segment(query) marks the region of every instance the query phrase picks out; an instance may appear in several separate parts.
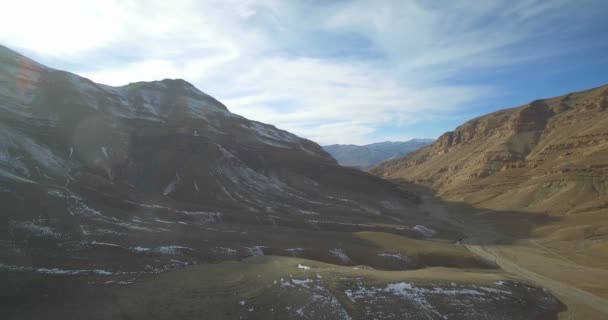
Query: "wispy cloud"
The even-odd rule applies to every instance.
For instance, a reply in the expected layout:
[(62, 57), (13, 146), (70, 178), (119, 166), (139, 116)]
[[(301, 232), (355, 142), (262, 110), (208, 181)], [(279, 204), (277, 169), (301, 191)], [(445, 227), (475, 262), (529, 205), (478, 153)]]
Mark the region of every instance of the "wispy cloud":
[[(492, 96), (498, 89), (493, 83), (456, 81), (460, 75), (483, 74), (497, 67), (528, 63), (566, 54), (565, 42), (578, 50), (594, 41), (578, 41), (576, 35), (587, 32), (607, 6), (603, 1), (530, 0), (518, 1), (450, 1), (439, 4), (426, 1), (316, 1), (240, 0), (218, 1), (103, 1), (15, 1), (5, 5), (0, 18), (0, 42), (31, 54), (54, 67), (64, 68), (103, 83), (119, 85), (134, 81), (168, 78), (184, 78), (224, 102), (232, 111), (253, 119), (271, 123), (321, 143), (366, 143), (396, 137), (417, 136), (406, 128), (424, 121), (437, 124), (436, 134), (447, 129), (432, 119), (471, 112), (467, 108), (472, 102)], [(403, 128), (403, 133), (386, 132), (385, 127)]]

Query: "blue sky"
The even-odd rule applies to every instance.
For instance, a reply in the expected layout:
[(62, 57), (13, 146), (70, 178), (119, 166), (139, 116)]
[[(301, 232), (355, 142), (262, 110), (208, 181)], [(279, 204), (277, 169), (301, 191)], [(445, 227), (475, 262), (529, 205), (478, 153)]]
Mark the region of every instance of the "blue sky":
[(178, 0), (172, 1), (75, 1), (22, 1), (4, 2), (0, 20), (0, 42), (49, 66), (70, 71), (104, 84), (121, 85), (134, 81), (183, 78), (225, 103), (231, 111), (255, 120), (267, 122), (323, 144), (342, 143), (358, 144), (423, 137), (434, 138), (471, 118), (503, 108), (520, 105), (538, 98), (549, 97), (608, 83), (608, 1), (601, 0), (391, 1), (323, 1), (233, 0), (211, 1)]

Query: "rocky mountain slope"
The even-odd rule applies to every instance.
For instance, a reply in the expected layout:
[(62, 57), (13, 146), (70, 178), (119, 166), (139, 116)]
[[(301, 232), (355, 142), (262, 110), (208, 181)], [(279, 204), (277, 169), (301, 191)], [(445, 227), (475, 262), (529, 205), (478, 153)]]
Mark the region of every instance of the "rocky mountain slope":
[(249, 224), (299, 226), (314, 229), (341, 223), (405, 221), (412, 218), (411, 233), (420, 217), (416, 208), (417, 197), (383, 180), (359, 171), (341, 167), (317, 144), (271, 126), (230, 113), (224, 105), (181, 79), (134, 83), (121, 87), (104, 86), (73, 74), (48, 68), (4, 48), (0, 48), (0, 132), (0, 198), (5, 209), (0, 215), (2, 240), (31, 239), (32, 233), (50, 236), (48, 243), (80, 240), (108, 242), (108, 237), (134, 232), (153, 234), (157, 241), (161, 234), (195, 226), (203, 229), (221, 220)]
[(412, 140), (401, 142), (389, 142), (391, 141), (370, 144), (361, 146), (357, 145), (339, 145), (339, 144), (323, 146), (324, 150), (334, 157), (340, 165), (357, 168), (365, 170), (384, 161), (398, 158), (431, 144), (435, 140), (429, 139), (412, 139)]
[(607, 219), (600, 219), (608, 210), (608, 85), (584, 91), (572, 93), (553, 98), (537, 100), (515, 108), (502, 110), (474, 119), (443, 135), (433, 144), (401, 159), (386, 162), (370, 171), (380, 176), (427, 185), (438, 191), (441, 196), (448, 199), (466, 201), (477, 206), (488, 208), (541, 212), (578, 219), (569, 230), (561, 229), (555, 237), (582, 237), (605, 236), (608, 232)]
[[(551, 295), (500, 272), (495, 266), (451, 242), (462, 236), (419, 208), (420, 198), (394, 184), (361, 171), (340, 166), (318, 145), (282, 130), (232, 114), (223, 104), (182, 80), (139, 82), (116, 88), (99, 84), (73, 74), (46, 67), (0, 46), (0, 269), (0, 312), (6, 319), (64, 319), (68, 318), (199, 319), (203, 314), (215, 319), (320, 318), (338, 319), (399, 318), (406, 314), (456, 318), (497, 318), (508, 309), (512, 319), (547, 318), (561, 310), (561, 304)], [(439, 267), (437, 273), (423, 271), (428, 267)]]

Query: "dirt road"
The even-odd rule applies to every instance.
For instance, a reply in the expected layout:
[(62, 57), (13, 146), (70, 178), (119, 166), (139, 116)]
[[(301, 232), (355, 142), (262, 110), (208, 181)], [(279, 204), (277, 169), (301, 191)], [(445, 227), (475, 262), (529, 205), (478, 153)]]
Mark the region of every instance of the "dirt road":
[[(505, 271), (550, 290), (557, 297), (568, 307), (567, 311), (560, 313), (559, 319), (608, 319), (608, 299), (604, 298), (580, 288), (586, 284), (601, 281), (608, 276), (608, 271), (600, 269), (587, 268), (576, 264), (571, 260), (551, 257), (556, 255), (541, 246), (519, 244), (497, 244), (497, 239), (503, 237), (492, 225), (465, 215), (451, 213), (450, 209), (429, 197), (425, 197), (422, 207), (437, 219), (441, 219), (462, 229), (468, 237), (462, 242), (470, 251), (485, 259), (498, 265)], [(572, 272), (572, 270), (579, 270), (579, 272)]]

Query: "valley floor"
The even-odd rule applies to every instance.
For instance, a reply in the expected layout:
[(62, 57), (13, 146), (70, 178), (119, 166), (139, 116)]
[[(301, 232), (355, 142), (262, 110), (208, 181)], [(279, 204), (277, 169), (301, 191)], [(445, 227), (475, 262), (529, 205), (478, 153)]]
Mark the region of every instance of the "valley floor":
[[(425, 196), (423, 207), (435, 217), (446, 221), (459, 227), (468, 236), (460, 242), (474, 253), (490, 262), (499, 266), (505, 271), (547, 289), (561, 300), (567, 306), (567, 310), (559, 314), (559, 319), (608, 319), (608, 270), (578, 263), (575, 258), (567, 256), (563, 251), (554, 250), (561, 244), (541, 239), (513, 239), (500, 230), (500, 222), (480, 218), (484, 212), (466, 212), (460, 207), (452, 207), (430, 196)], [(550, 243), (550, 247), (545, 242)]]
[[(455, 243), (460, 232), (441, 237), (410, 237), (399, 233), (398, 225), (379, 229), (373, 225), (364, 225), (358, 230), (309, 230), (277, 226), (239, 225), (228, 222), (217, 222), (212, 229), (201, 231), (212, 239), (233, 240), (234, 244), (253, 239), (264, 245), (254, 256), (210, 263), (197, 258), (196, 254), (207, 242), (189, 244), (192, 248), (185, 253), (177, 252), (170, 256), (173, 263), (193, 262), (186, 266), (155, 272), (89, 273), (67, 274), (58, 269), (32, 269), (0, 266), (0, 314), (3, 319), (331, 319), (468, 319), (529, 319), (546, 320), (555, 319), (565, 308), (553, 295), (568, 305), (568, 310), (559, 315), (564, 319), (604, 319), (606, 312), (603, 297), (567, 282), (557, 276), (541, 273), (532, 263), (554, 262), (561, 258), (549, 256), (552, 260), (533, 260), (539, 257), (525, 245), (494, 246), (497, 240), (504, 241), (490, 226), (480, 226), (482, 220), (468, 219), (465, 214), (427, 196), (421, 207), (442, 225), (451, 224), (468, 236), (466, 240)], [(107, 243), (102, 249), (118, 268), (126, 268), (131, 264), (162, 260), (164, 256), (149, 251), (146, 255), (126, 251), (120, 245)], [(587, 279), (587, 285), (604, 289), (602, 273), (589, 273), (573, 280)], [(279, 250), (279, 246), (287, 246), (298, 250)]]

